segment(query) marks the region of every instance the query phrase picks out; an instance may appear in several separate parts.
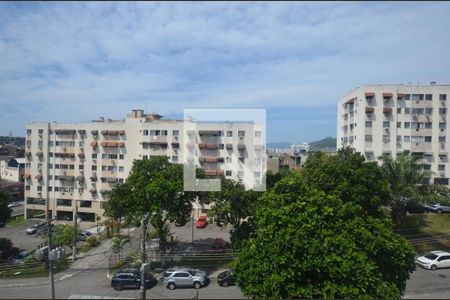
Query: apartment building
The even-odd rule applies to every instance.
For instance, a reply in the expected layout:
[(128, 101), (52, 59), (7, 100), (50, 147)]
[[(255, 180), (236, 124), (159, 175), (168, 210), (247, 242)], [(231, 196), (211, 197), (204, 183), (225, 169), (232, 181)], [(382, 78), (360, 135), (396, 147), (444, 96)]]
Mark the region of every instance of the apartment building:
[(435, 173), (432, 179), (432, 183), (449, 185), (450, 167), (448, 160), (448, 152), (450, 145), (447, 127), (448, 99), (450, 95), (450, 85), (439, 85), (431, 81), (430, 85), (423, 86), (419, 85), (367, 85), (357, 88), (338, 100), (337, 111), (337, 148), (350, 146), (365, 155), (368, 160), (377, 160), (379, 156), (385, 154), (394, 157), (405, 150), (423, 155), (422, 164), (428, 169)]
[(266, 168), (263, 133), (258, 125), (243, 122), (199, 123), (194, 126), (195, 130), (183, 130), (185, 124), (194, 120), (163, 120), (162, 116), (157, 114), (145, 114), (143, 110), (133, 110), (124, 120), (99, 119), (86, 124), (32, 123), (27, 125), (25, 160), (25, 214), (26, 218), (35, 217), (51, 217), (60, 220), (72, 220), (76, 206), (79, 218), (88, 221), (94, 221), (98, 215), (103, 218), (104, 207), (108, 192), (117, 184), (125, 181), (135, 159), (151, 159), (152, 156), (167, 155), (172, 163), (186, 163), (194, 158), (195, 165), (203, 168), (210, 179), (221, 175), (237, 180), (241, 180), (248, 189), (257, 184), (261, 184)]

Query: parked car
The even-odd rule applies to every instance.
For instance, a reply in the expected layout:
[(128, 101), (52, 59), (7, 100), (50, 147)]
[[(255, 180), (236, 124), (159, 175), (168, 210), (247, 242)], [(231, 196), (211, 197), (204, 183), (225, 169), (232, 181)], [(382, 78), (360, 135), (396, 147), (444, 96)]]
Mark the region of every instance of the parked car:
[(34, 234), (38, 232), (38, 230), (42, 232), (48, 228), (46, 223), (40, 224), (42, 223), (36, 223), (27, 228), (25, 232), (29, 235)]
[(172, 268), (163, 273), (163, 281), (168, 289), (173, 290), (178, 287), (193, 287), (197, 289), (201, 288), (201, 287), (206, 285), (207, 281), (206, 272), (195, 269), (183, 268)]
[(91, 232), (87, 231), (82, 231), (80, 234), (80, 240), (82, 241), (86, 241), (88, 237), (89, 238), (90, 236), (94, 236), (93, 235)]
[(421, 203), (410, 200), (405, 200), (407, 201), (403, 201), (404, 207), (407, 213), (424, 213), (429, 211), (429, 208)]
[[(140, 277), (141, 279), (140, 271), (136, 269), (132, 269), (128, 270), (122, 270), (114, 274), (111, 280), (111, 285), (114, 289), (119, 291), (125, 288), (139, 289), (141, 282)], [(147, 289), (153, 286), (157, 281), (155, 277), (150, 273), (146, 273), (145, 278), (145, 288)]]
[(17, 202), (13, 202), (9, 204), (8, 205), (9, 208), (17, 207), (21, 206), (21, 203)]
[(28, 251), (24, 250), (22, 250), (19, 254), (12, 259), (12, 263), (16, 265), (18, 265), (23, 264), (24, 260), (25, 257), (28, 256)]
[(205, 228), (207, 224), (207, 221), (206, 216), (200, 216), (197, 221), (196, 223), (196, 227), (199, 228)]
[(227, 287), (231, 285), (235, 285), (234, 276), (234, 275), (233, 271), (229, 270), (223, 272), (218, 275), (217, 280), (218, 284), (223, 287)]
[(192, 256), (196, 255), (197, 251), (193, 246), (189, 246), (183, 251), (182, 255), (185, 256)]
[(450, 267), (450, 254), (449, 252), (441, 251), (432, 251), (420, 257), (416, 259), (416, 264), (423, 268), (432, 270), (434, 271), (439, 268), (443, 268)]
[(450, 206), (438, 204), (430, 204), (426, 207), (431, 211), (436, 213), (449, 212), (450, 212)]

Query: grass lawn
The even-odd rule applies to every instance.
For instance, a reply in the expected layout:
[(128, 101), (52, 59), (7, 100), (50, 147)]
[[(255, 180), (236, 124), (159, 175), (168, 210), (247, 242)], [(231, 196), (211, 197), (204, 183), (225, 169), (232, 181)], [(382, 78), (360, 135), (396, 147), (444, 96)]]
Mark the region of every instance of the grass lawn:
[(429, 214), (415, 215), (408, 215), (403, 226), (399, 233), (406, 237), (409, 242), (416, 250), (420, 254), (428, 251), (437, 250), (445, 250), (450, 251), (450, 214), (443, 214), (427, 213)]
[(14, 217), (11, 218), (7, 220), (5, 226), (10, 228), (13, 227), (17, 226), (26, 222), (23, 215), (22, 216)]

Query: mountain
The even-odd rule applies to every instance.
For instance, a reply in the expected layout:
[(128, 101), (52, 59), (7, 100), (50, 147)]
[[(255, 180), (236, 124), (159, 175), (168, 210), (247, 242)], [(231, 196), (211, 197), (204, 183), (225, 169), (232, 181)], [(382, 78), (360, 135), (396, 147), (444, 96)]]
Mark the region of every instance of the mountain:
[(313, 150), (324, 150), (326, 149), (331, 150), (335, 150), (336, 148), (336, 138), (330, 137), (328, 137), (321, 140), (316, 141), (308, 143), (310, 144), (310, 149)]
[(267, 148), (272, 148), (283, 149), (288, 148), (290, 147), (292, 143), (282, 142), (278, 142), (276, 143), (267, 143)]

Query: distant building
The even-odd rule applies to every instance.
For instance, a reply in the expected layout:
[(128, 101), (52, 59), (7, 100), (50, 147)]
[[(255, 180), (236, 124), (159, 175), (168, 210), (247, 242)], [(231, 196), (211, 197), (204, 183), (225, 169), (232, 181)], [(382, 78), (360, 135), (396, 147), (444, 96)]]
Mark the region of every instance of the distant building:
[(337, 149), (348, 145), (364, 155), (368, 161), (376, 161), (380, 155), (388, 155), (394, 158), (400, 153), (406, 150), (423, 156), (422, 163), (425, 168), (434, 172), (432, 179), (435, 184), (449, 185), (450, 167), (448, 158), (450, 146), (449, 131), (447, 131), (447, 124), (448, 102), (450, 94), (450, 85), (438, 85), (431, 81), (430, 85), (423, 86), (417, 85), (365, 85), (357, 88), (338, 100), (337, 108)]
[(295, 144), (291, 145), (289, 149), (291, 154), (298, 153), (304, 153), (309, 152), (310, 148), (310, 145), (307, 143), (303, 143), (301, 144)]
[(23, 201), (24, 197), (24, 182), (17, 182), (1, 179), (0, 180), (0, 189), (8, 191), (11, 195), (13, 197), (14, 201)]
[(10, 158), (12, 159), (4, 160), (0, 161), (0, 178), (3, 179), (15, 182), (24, 182), (24, 178), (23, 178), (25, 167), (25, 158)]

